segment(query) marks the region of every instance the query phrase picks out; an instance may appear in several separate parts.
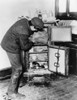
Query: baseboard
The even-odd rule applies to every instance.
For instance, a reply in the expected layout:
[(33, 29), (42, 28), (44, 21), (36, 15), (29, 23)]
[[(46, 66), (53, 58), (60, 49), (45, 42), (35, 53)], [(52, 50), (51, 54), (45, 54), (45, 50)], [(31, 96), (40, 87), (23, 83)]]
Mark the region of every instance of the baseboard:
[(0, 70), (0, 80), (1, 80), (5, 79), (10, 78), (12, 71), (12, 69), (11, 68), (8, 68)]

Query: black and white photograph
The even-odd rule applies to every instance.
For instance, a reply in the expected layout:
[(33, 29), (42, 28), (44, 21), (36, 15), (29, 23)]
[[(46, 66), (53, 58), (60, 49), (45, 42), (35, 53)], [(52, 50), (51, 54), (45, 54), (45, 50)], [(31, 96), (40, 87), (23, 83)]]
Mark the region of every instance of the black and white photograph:
[(77, 0), (0, 0), (0, 100), (77, 100), (77, 47)]

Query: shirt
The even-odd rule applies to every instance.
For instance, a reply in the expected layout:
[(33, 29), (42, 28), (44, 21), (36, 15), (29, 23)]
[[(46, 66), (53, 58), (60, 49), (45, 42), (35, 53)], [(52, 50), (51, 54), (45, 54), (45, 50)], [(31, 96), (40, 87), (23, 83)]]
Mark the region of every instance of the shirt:
[(32, 45), (33, 47), (33, 42), (30, 41), (29, 38), (30, 35), (33, 34), (33, 33), (30, 28), (28, 20), (24, 18), (24, 19), (19, 20), (11, 26), (4, 36), (1, 42), (1, 45), (4, 50), (11, 53), (19, 53), (20, 51), (20, 50), (24, 49), (22, 50), (29, 51), (27, 50), (31, 49)]

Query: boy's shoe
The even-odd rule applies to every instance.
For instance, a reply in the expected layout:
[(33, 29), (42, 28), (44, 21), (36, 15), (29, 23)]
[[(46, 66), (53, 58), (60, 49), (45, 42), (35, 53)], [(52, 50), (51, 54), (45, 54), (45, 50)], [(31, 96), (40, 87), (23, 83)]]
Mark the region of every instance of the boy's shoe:
[(18, 93), (14, 93), (6, 95), (8, 96), (8, 99), (6, 100), (25, 100), (26, 98), (26, 96), (22, 94)]

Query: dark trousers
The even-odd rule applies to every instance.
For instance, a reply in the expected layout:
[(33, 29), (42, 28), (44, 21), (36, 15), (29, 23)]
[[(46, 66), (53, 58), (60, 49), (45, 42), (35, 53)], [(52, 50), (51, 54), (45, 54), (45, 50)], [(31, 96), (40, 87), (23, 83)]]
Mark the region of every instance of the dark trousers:
[(7, 52), (8, 57), (10, 61), (12, 68), (12, 73), (10, 83), (8, 87), (8, 93), (17, 93), (18, 91), (19, 84), (24, 72), (24, 71), (28, 71), (25, 69), (26, 65), (25, 67), (24, 56), (24, 51), (21, 51), (20, 54), (15, 54)]

